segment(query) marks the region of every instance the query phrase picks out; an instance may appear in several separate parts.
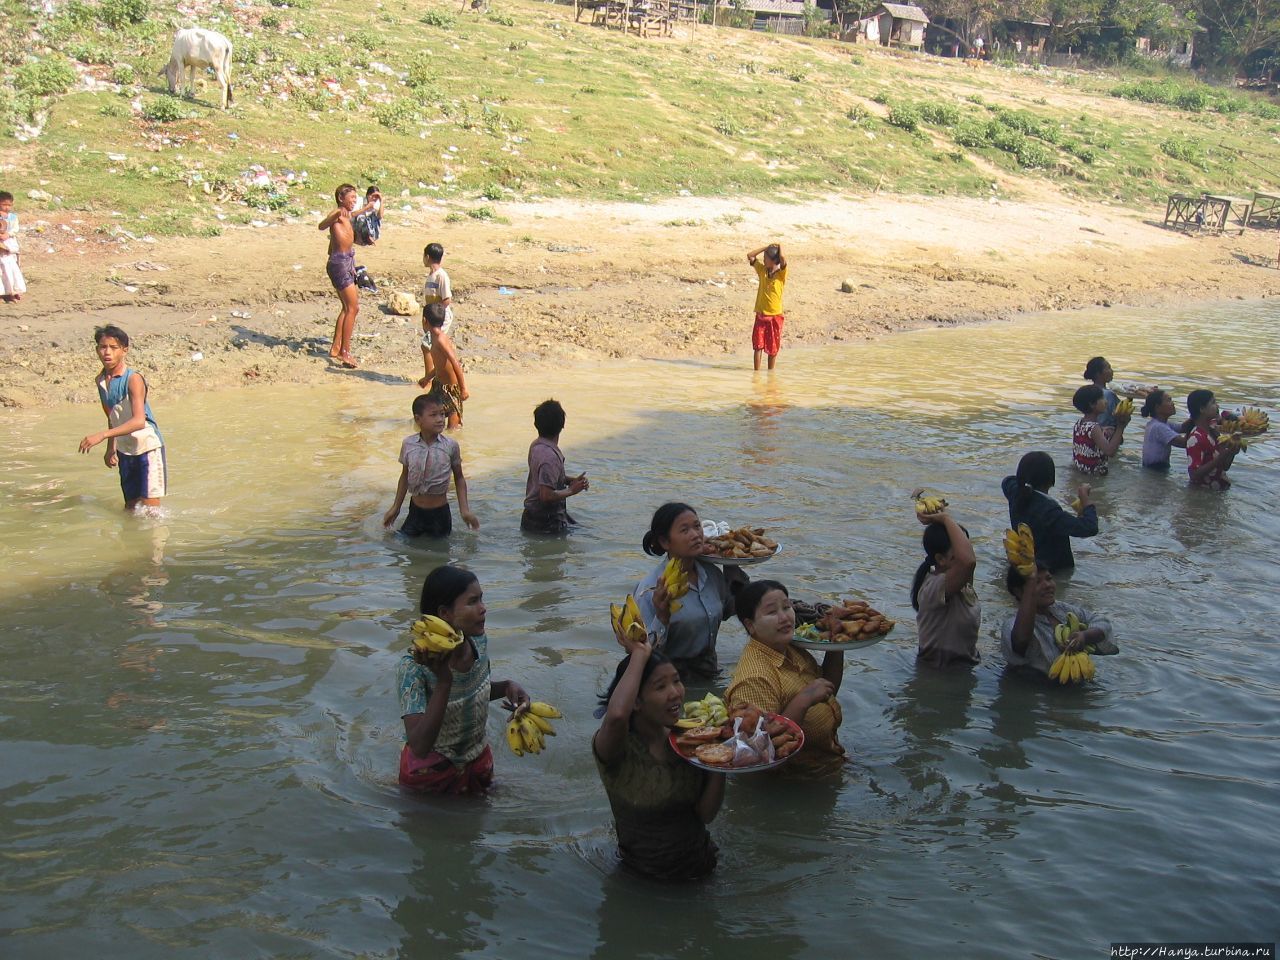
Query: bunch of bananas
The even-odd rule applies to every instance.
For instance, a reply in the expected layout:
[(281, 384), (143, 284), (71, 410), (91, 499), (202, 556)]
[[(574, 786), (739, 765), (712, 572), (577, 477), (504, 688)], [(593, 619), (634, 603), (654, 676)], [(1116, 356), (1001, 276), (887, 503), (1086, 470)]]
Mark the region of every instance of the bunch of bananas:
[(689, 589), (688, 575), (683, 562), (679, 559), (673, 557), (668, 562), (662, 574), (662, 578), (671, 602), (669, 608), (671, 616), (675, 614), (683, 605), (678, 600), (685, 595)]
[(648, 636), (648, 631), (633, 595), (628, 594), (623, 605), (611, 604), (610, 609), (612, 627), (616, 636), (620, 642), (626, 639), (637, 640), (644, 639)]
[(1048, 674), (1050, 679), (1057, 679), (1059, 683), (1064, 685), (1092, 680), (1095, 675), (1095, 670), (1092, 660), (1087, 653), (1082, 651), (1073, 653), (1062, 653), (1051, 666)]
[[(1083, 651), (1060, 654), (1051, 666), (1049, 672), (1050, 679), (1056, 679), (1062, 684), (1076, 683), (1094, 679), (1095, 669), (1092, 659), (1088, 655), (1094, 648), (1089, 646)], [(1056, 625), (1054, 633), (1055, 643), (1059, 649), (1065, 649), (1071, 636), (1086, 629), (1088, 625), (1081, 621), (1074, 613), (1069, 613), (1066, 622)]]
[(1269, 426), (1269, 418), (1266, 412), (1258, 408), (1250, 408), (1246, 407), (1241, 412), (1235, 423), (1236, 430), (1246, 435), (1258, 434), (1266, 431)]
[(915, 497), (915, 509), (918, 514), (925, 515), (935, 514), (940, 512), (948, 506), (948, 502), (945, 498), (934, 496), (925, 496), (921, 494)]
[(455, 649), (463, 640), (463, 635), (440, 617), (424, 615), (412, 624), (412, 641), (415, 648), (422, 652), (430, 654), (448, 653)]
[(728, 721), (728, 711), (721, 698), (709, 692), (702, 700), (685, 702), (683, 706), (684, 717), (676, 722), (676, 726), (683, 729), (691, 729), (699, 727), (714, 727), (721, 726)]
[(1118, 402), (1115, 411), (1115, 417), (1132, 416), (1134, 409), (1134, 405), (1133, 400), (1128, 397), (1121, 397)]
[(1016, 530), (1007, 530), (1003, 540), (1007, 557), (1011, 565), (1015, 567), (1022, 576), (1029, 577), (1035, 573), (1035, 547), (1034, 538), (1030, 529), (1026, 523), (1020, 523)]
[(1220, 425), (1218, 441), (1219, 446), (1227, 450), (1234, 450), (1238, 452), (1245, 452), (1248, 448), (1248, 443), (1236, 422), (1230, 421)]
[(513, 715), (506, 728), (506, 738), (510, 749), (517, 757), (528, 753), (541, 753), (545, 746), (545, 737), (556, 735), (550, 719), (562, 718), (561, 712), (552, 705), (536, 701), (530, 704), (527, 711), (518, 715)]
[(1078, 515), (1082, 513), (1083, 507), (1083, 503), (1081, 498), (1077, 496), (1070, 504), (1072, 510)]

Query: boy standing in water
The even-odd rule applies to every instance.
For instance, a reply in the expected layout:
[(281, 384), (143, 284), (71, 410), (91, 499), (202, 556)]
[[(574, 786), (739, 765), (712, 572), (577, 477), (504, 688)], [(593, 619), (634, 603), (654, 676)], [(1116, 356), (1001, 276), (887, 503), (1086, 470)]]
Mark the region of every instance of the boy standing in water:
[[(774, 369), (780, 348), (782, 328), (785, 319), (782, 303), (783, 288), (786, 280), (787, 265), (779, 246), (775, 243), (750, 251), (747, 255), (748, 261), (757, 273), (759, 284), (755, 302), (755, 321), (752, 334), (753, 357), (754, 369), (759, 371), (762, 352), (768, 355), (768, 369)], [(757, 260), (763, 253), (763, 262)]]
[(421, 536), (446, 537), (452, 532), (452, 520), (447, 498), (449, 479), (453, 477), (461, 516), (469, 528), (479, 529), (478, 518), (470, 511), (467, 485), (462, 469), (460, 447), (456, 441), (444, 435), (446, 420), (446, 402), (437, 389), (414, 399), (411, 409), (419, 432), (403, 440), (399, 460), (402, 468), (393, 505), (382, 518), (384, 527), (391, 527), (400, 513), (406, 494), (410, 496), (409, 514), (399, 532), (409, 537)]
[(549, 398), (534, 409), (534, 422), (539, 437), (531, 444), (528, 454), (528, 473), (521, 529), (527, 532), (559, 534), (567, 531), (577, 523), (567, 512), (566, 502), (568, 498), (589, 489), (589, 483), (584, 473), (572, 479), (567, 477), (564, 465), (564, 456), (557, 444), (565, 423), (565, 411), (558, 401)]
[(103, 367), (95, 382), (108, 423), (107, 431), (85, 436), (78, 447), (83, 454), (105, 440), (107, 444), (104, 460), (108, 468), (118, 466), (126, 510), (134, 510), (137, 506), (158, 507), (167, 490), (167, 471), (163, 441), (147, 401), (148, 388), (142, 375), (127, 367), (129, 336), (119, 327), (108, 325), (95, 330), (96, 353)]
[(424, 324), (431, 339), (429, 357), (436, 390), (444, 395), (448, 416), (448, 427), (451, 429), (462, 425), (463, 401), (469, 399), (469, 393), (466, 388), (463, 370), (450, 337), (445, 331), (447, 323), (445, 306), (441, 303), (432, 303), (423, 309)]
[[(357, 200), (357, 190), (352, 184), (342, 184), (334, 191), (337, 208), (320, 222), (317, 229), (330, 232), (326, 272), (340, 300), (341, 309), (337, 319), (329, 357), (340, 361), (343, 368), (354, 369), (359, 365), (349, 350), (359, 307), (359, 295), (356, 278), (352, 216)], [(381, 194), (375, 191), (359, 214), (371, 212), (380, 202)]]

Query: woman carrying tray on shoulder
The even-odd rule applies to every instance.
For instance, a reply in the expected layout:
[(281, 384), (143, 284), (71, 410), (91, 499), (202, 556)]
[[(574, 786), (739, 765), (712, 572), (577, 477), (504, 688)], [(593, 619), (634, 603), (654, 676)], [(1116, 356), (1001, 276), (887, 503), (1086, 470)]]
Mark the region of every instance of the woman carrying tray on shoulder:
[(827, 776), (840, 772), (846, 754), (836, 735), (843, 717), (836, 695), (842, 681), (844, 660), (843, 651), (827, 651), (821, 667), (809, 651), (793, 645), (795, 616), (786, 587), (775, 580), (753, 580), (737, 594), (737, 614), (750, 638), (740, 657), (724, 699), (729, 708), (742, 701), (797, 722), (805, 734), (804, 745), (780, 771), (806, 778)]
[(688, 880), (708, 875), (716, 865), (717, 850), (706, 827), (722, 806), (726, 776), (701, 770), (685, 762), (671, 747), (667, 737), (682, 713), (685, 691), (673, 663), (651, 647), (647, 639), (617, 637), (627, 654), (619, 664), (597, 714), (603, 720), (592, 741), (593, 754), (614, 815), (619, 855), (625, 865), (655, 880)]
[[(647, 628), (656, 640), (656, 646), (674, 665), (683, 681), (714, 681), (719, 673), (716, 644), (720, 624), (733, 615), (735, 594), (748, 579), (739, 567), (726, 570), (703, 558), (710, 550), (696, 511), (685, 503), (670, 502), (659, 507), (641, 544), (646, 554), (668, 557), (637, 585), (635, 596)], [(673, 614), (663, 575), (668, 562), (673, 559), (682, 563), (688, 580), (689, 592), (680, 598), (678, 610)]]

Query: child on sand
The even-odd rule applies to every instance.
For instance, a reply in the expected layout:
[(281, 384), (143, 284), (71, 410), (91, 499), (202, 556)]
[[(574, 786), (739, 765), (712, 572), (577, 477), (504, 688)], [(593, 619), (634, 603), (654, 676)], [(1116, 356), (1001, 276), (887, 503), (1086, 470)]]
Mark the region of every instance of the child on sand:
[[(762, 352), (768, 355), (767, 369), (774, 369), (781, 342), (782, 329), (785, 319), (782, 300), (787, 271), (787, 264), (779, 245), (775, 243), (748, 252), (747, 259), (757, 274), (759, 282), (755, 303), (755, 320), (752, 334), (753, 358), (754, 369), (759, 371)], [(763, 254), (763, 262), (757, 260)]]
[(444, 435), (446, 416), (446, 401), (437, 391), (419, 396), (413, 400), (412, 411), (419, 432), (403, 440), (399, 460), (402, 466), (394, 502), (383, 518), (383, 526), (389, 528), (394, 524), (408, 493), (410, 500), (408, 516), (400, 532), (409, 538), (424, 535), (438, 538), (448, 536), (452, 530), (452, 518), (447, 497), (450, 476), (454, 481), (460, 513), (468, 528), (479, 529), (478, 519), (469, 507), (467, 483), (463, 474), (460, 449), (456, 441)]
[(1078, 513), (1069, 513), (1049, 493), (1056, 481), (1056, 470), (1052, 457), (1044, 451), (1035, 451), (1022, 456), (1015, 475), (1003, 478), (1001, 488), (1008, 501), (1011, 528), (1016, 529), (1022, 523), (1028, 524), (1034, 537), (1036, 558), (1054, 572), (1075, 567), (1070, 544), (1070, 537), (1094, 537), (1099, 529), (1096, 507), (1091, 501), (1091, 486), (1085, 482), (1079, 485), (1076, 492), (1080, 503)]
[(1163, 471), (1170, 470), (1171, 447), (1175, 446), (1186, 448), (1188, 440), (1187, 434), (1169, 426), (1168, 419), (1176, 411), (1173, 399), (1167, 391), (1155, 389), (1148, 394), (1140, 411), (1143, 416), (1150, 418), (1145, 428), (1142, 452), (1142, 467)]
[(3, 295), (3, 302), (13, 302), (20, 301), (27, 288), (19, 263), (19, 241), (11, 233), (9, 219), (0, 218), (0, 291)]
[(19, 232), (19, 218), (13, 209), (14, 205), (14, 197), (11, 192), (0, 190), (0, 218), (8, 221), (10, 235), (16, 237)]
[[(445, 315), (443, 330), (447, 335), (451, 332), (453, 320), (451, 283), (441, 264), (444, 254), (442, 245), (433, 241), (424, 248), (423, 260), (428, 272), (424, 281), (422, 300), (424, 309), (431, 304), (439, 303), (444, 307)], [(435, 367), (431, 353), (432, 343), (432, 336), (424, 312), (423, 333), (421, 344), (425, 371), (423, 379), (419, 381), (419, 386), (425, 388), (434, 375)]]
[(1113, 426), (1117, 423), (1115, 413), (1119, 400), (1118, 395), (1107, 386), (1114, 378), (1114, 373), (1112, 367), (1106, 359), (1098, 355), (1089, 360), (1083, 373), (1083, 379), (1088, 380), (1101, 389), (1106, 400), (1106, 409), (1098, 418), (1098, 423), (1104, 427)]
[(464, 373), (451, 339), (444, 329), (447, 323), (445, 305), (434, 302), (423, 309), (424, 328), (429, 332), (431, 344), (427, 354), (431, 376), (419, 382), (431, 383), (434, 379), (435, 389), (445, 397), (448, 418), (448, 427), (451, 429), (462, 425), (463, 402), (470, 397), (466, 388)]
[[(336, 208), (320, 222), (317, 229), (330, 231), (326, 271), (331, 283), (339, 298), (341, 307), (336, 323), (329, 357), (340, 361), (343, 367), (354, 370), (359, 364), (350, 351), (356, 318), (359, 311), (359, 289), (356, 284), (356, 272), (352, 218), (357, 200), (357, 190), (352, 184), (342, 184), (335, 191)], [(375, 190), (371, 199), (356, 215), (367, 213), (382, 199)]]
[(685, 762), (671, 748), (667, 737), (680, 717), (685, 690), (675, 666), (661, 653), (653, 649), (648, 639), (617, 637), (627, 654), (620, 663), (595, 715), (603, 720), (592, 740), (592, 752), (613, 813), (619, 857), (625, 866), (648, 878), (666, 881), (692, 880), (713, 872), (718, 852), (706, 825), (712, 821), (723, 803), (726, 775), (700, 770)]
[(140, 506), (158, 507), (167, 490), (167, 468), (163, 441), (148, 403), (148, 388), (142, 375), (126, 366), (130, 337), (119, 327), (108, 325), (95, 330), (96, 353), (103, 367), (95, 382), (108, 425), (107, 431), (84, 436), (78, 448), (83, 454), (105, 440), (107, 444), (104, 460), (108, 468), (118, 467), (126, 511)]
[(796, 618), (786, 587), (777, 581), (761, 579), (747, 584), (737, 593), (736, 613), (751, 640), (744, 647), (724, 699), (730, 705), (745, 702), (769, 713), (778, 713), (798, 723), (805, 733), (804, 746), (782, 770), (789, 774), (811, 777), (833, 775), (841, 770), (846, 753), (835, 735), (843, 717), (836, 696), (842, 680), (844, 659), (843, 651), (826, 651), (821, 668), (809, 651), (792, 645)]
[(379, 239), (382, 220), (381, 215), (382, 202), (380, 192), (376, 185), (370, 185), (367, 189), (365, 198), (366, 206), (366, 211), (354, 216), (353, 221), (354, 242), (359, 245), (366, 246), (374, 246)]
[(1204, 389), (1190, 391), (1187, 398), (1187, 408), (1193, 423), (1186, 441), (1189, 479), (1193, 485), (1206, 487), (1213, 490), (1227, 490), (1231, 484), (1226, 475), (1237, 453), (1237, 447), (1221, 444), (1212, 425), (1219, 417), (1218, 405), (1212, 392)]
[(399, 783), (424, 792), (454, 795), (484, 793), (493, 781), (493, 754), (486, 740), (487, 703), (504, 697), (507, 706), (519, 712), (527, 709), (531, 698), (515, 680), (492, 681), (485, 629), (487, 613), (481, 587), (475, 574), (447, 564), (431, 571), (424, 581), (420, 601), (420, 613), (439, 617), (463, 635), (464, 641), (449, 653), (429, 654), (412, 644), (397, 666), (397, 682), (406, 742), (400, 756)]
[(1108, 470), (1107, 462), (1118, 450), (1123, 441), (1123, 431), (1131, 418), (1129, 414), (1116, 417), (1116, 426), (1102, 426), (1097, 419), (1105, 412), (1106, 404), (1103, 388), (1096, 385), (1087, 385), (1078, 389), (1073, 397), (1073, 404), (1082, 415), (1073, 428), (1073, 463), (1080, 472), (1096, 475), (1105, 475)]
[(528, 473), (521, 529), (527, 532), (559, 534), (567, 531), (577, 523), (567, 512), (566, 502), (568, 498), (589, 489), (589, 483), (584, 473), (570, 480), (566, 474), (563, 454), (557, 444), (565, 423), (564, 408), (553, 398), (538, 405), (533, 414), (538, 437), (530, 446), (528, 454)]
[(917, 514), (918, 520), (926, 526), (921, 540), (926, 556), (915, 573), (911, 591), (911, 603), (916, 612), (918, 641), (917, 662), (940, 668), (953, 665), (970, 666), (980, 662), (977, 643), (981, 620), (981, 608), (972, 581), (976, 566), (976, 556), (966, 530), (944, 510), (931, 514)]
[(1037, 561), (1037, 569), (1031, 577), (1025, 577), (1012, 566), (1007, 569), (1006, 586), (1010, 594), (1020, 602), (1016, 613), (1004, 622), (1001, 632), (1001, 648), (1009, 667), (1030, 669), (1047, 677), (1052, 664), (1063, 651), (1058, 648), (1054, 637), (1056, 625), (1066, 622), (1072, 612), (1087, 629), (1071, 634), (1065, 650), (1073, 652), (1092, 646), (1096, 655), (1113, 655), (1119, 652), (1114, 640), (1111, 623), (1099, 614), (1076, 605), (1056, 600), (1056, 582), (1047, 567)]

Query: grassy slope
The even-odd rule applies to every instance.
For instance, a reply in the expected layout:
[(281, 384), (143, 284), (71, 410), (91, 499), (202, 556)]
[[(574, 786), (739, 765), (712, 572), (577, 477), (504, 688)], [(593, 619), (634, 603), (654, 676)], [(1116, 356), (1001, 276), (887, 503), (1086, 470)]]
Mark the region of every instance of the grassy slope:
[[(1279, 185), (1259, 169), (1280, 170), (1280, 122), (1256, 114), (1280, 115), (1265, 104), (1231, 113), (1195, 113), (1109, 97), (1115, 78), (1078, 73), (983, 67), (816, 41), (701, 27), (692, 39), (641, 39), (573, 22), (571, 8), (505, 0), (490, 15), (458, 13), (453, 4), (294, 0), (301, 7), (206, 3), (155, 10), (137, 27), (107, 30), (84, 15), (37, 22), (21, 0), (0, 0), (0, 14), (35, 38), (22, 45), (44, 61), (76, 58), (79, 73), (125, 83), (54, 96), (40, 137), (2, 148), (6, 185), (43, 185), (56, 198), (42, 207), (73, 211), (88, 222), (155, 234), (217, 232), (222, 225), (324, 208), (336, 183), (378, 181), (388, 195), (446, 199), (483, 217), (498, 199), (554, 196), (637, 200), (676, 193), (811, 196), (876, 189), (908, 193), (986, 194), (994, 180), (1012, 194), (1052, 187), (1074, 195), (1146, 204), (1179, 189), (1245, 192)], [(148, 121), (145, 115), (172, 106), (158, 77), (174, 28), (192, 21), (219, 29), (236, 43), (236, 106), (226, 115), (208, 105), (212, 83), (179, 108), (190, 117), (170, 122)], [(910, 131), (886, 121), (915, 104), (941, 114)], [(255, 163), (271, 172), (271, 186), (252, 188), (242, 176)], [(1021, 155), (1002, 115), (1024, 130)], [(43, 206), (23, 200), (28, 216)], [(1017, 156), (1042, 166), (1025, 170)]]

